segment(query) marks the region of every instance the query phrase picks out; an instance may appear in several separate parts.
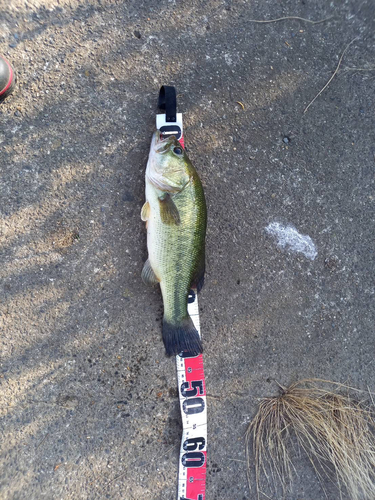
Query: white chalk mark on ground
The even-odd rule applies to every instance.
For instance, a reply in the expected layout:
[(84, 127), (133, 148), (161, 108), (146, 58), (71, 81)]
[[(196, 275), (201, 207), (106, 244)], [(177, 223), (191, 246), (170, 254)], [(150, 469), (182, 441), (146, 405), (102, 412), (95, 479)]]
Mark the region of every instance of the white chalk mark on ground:
[(312, 239), (307, 235), (300, 234), (292, 225), (287, 225), (285, 226), (277, 222), (271, 222), (265, 229), (268, 234), (277, 238), (277, 242), (278, 246), (296, 253), (301, 253), (313, 261), (317, 255), (316, 247)]

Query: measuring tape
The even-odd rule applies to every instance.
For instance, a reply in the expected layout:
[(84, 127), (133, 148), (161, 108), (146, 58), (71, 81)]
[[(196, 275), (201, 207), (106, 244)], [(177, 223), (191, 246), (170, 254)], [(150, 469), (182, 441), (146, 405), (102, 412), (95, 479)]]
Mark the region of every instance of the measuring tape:
[[(182, 416), (183, 431), (179, 457), (178, 485), (177, 500), (206, 500), (207, 433), (207, 403), (203, 361), (203, 357), (202, 354), (192, 357), (181, 355), (176, 356), (177, 378), (181, 416)], [(165, 114), (156, 114), (156, 126), (163, 136), (175, 135), (184, 148), (182, 114), (177, 112), (175, 87), (162, 86), (160, 90), (158, 106), (165, 110)], [(188, 302), (188, 312), (200, 336), (200, 328), (197, 290), (193, 289), (189, 291)]]

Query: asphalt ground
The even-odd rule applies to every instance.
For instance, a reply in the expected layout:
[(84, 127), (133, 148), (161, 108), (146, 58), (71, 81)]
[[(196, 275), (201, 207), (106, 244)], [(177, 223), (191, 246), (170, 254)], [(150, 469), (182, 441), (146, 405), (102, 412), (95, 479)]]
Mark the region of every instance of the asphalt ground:
[[(139, 276), (146, 256), (146, 232), (139, 213), (144, 201), (144, 176), (160, 84), (176, 85), (179, 108), (184, 114), (186, 148), (203, 181), (208, 206), (207, 269), (200, 305), (209, 414), (207, 500), (256, 500), (255, 489), (248, 490), (243, 436), (261, 397), (278, 394), (278, 387), (306, 377), (319, 377), (374, 390), (374, 309), (375, 1), (200, 1), (0, 0), (0, 51), (13, 63), (19, 79), (15, 93), (0, 105), (0, 357), (0, 435), (1, 457), (0, 496), (2, 500), (174, 499), (181, 430), (174, 359), (166, 358), (161, 338), (162, 305), (159, 290), (144, 286)], [(326, 496), (307, 460), (297, 457), (296, 482), (285, 500), (336, 500), (340, 493), (329, 480), (323, 480)], [(280, 245), (266, 228), (275, 223), (292, 226), (301, 234), (310, 236), (317, 253), (316, 258)], [(305, 109), (332, 76), (343, 52), (352, 40), (331, 83), (304, 114)], [(297, 16), (322, 23), (288, 19), (266, 24), (252, 21)]]

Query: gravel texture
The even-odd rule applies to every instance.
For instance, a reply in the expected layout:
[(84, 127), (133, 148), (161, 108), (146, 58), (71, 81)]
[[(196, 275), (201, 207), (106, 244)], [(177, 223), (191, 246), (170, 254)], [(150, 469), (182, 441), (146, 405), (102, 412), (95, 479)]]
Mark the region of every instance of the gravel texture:
[[(375, 390), (374, 340), (375, 78), (375, 51), (375, 1), (237, 0), (230, 1), (0, 0), (0, 51), (13, 63), (19, 79), (15, 93), (0, 105), (0, 384), (1, 500), (174, 499), (181, 430), (174, 361), (165, 357), (161, 336), (161, 300), (159, 290), (144, 287), (139, 277), (146, 254), (146, 234), (139, 214), (144, 198), (144, 175), (160, 84), (176, 85), (180, 112), (184, 112), (185, 140), (190, 157), (200, 173), (205, 189), (209, 212), (206, 282), (200, 301), (209, 409), (207, 500), (256, 500), (254, 488), (248, 490), (243, 435), (257, 407), (257, 398), (277, 394), (276, 380), (284, 385), (305, 377), (320, 377)], [(271, 223), (290, 225), (311, 238), (318, 254), (313, 260), (279, 245), (264, 229)], [(326, 498), (308, 462), (300, 459), (297, 468), (299, 476), (287, 500), (318, 500)], [(330, 78), (346, 45), (355, 38), (330, 85), (304, 114), (307, 105)], [(263, 25), (250, 20), (295, 16), (318, 20), (334, 16), (320, 25), (292, 19)], [(327, 480), (327, 499), (336, 500), (339, 492)]]

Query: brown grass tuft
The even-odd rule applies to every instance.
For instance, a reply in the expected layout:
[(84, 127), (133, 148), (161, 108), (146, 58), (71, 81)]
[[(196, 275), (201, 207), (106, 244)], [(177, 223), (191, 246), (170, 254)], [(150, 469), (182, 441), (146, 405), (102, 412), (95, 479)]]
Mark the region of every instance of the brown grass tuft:
[[(260, 478), (264, 474), (270, 487), (277, 492), (276, 484), (281, 486), (284, 496), (290, 488), (295, 471), (289, 450), (293, 447), (293, 443), (297, 442), (299, 450), (303, 450), (312, 464), (323, 487), (323, 476), (332, 478), (332, 471), (337, 483), (340, 494), (344, 487), (352, 500), (375, 500), (375, 455), (374, 414), (370, 404), (353, 399), (350, 394), (354, 391), (358, 394), (362, 392), (344, 385), (317, 379), (306, 379), (293, 384), (288, 388), (281, 387), (282, 393), (279, 397), (262, 398), (257, 414), (249, 426), (246, 435), (246, 450), (250, 485), (251, 449), (253, 452), (255, 465), (256, 485), (259, 499), (260, 491)], [(339, 394), (337, 390), (345, 390), (346, 394)]]

